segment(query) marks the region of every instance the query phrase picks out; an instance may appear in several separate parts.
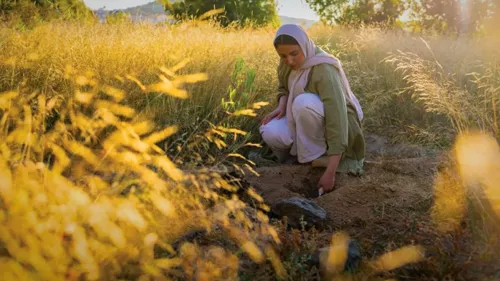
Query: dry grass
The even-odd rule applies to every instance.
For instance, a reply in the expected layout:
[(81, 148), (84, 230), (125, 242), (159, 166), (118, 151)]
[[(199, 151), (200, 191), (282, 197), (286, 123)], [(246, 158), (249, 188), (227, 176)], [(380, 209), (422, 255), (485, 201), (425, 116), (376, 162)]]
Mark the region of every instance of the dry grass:
[[(231, 280), (236, 279), (243, 259), (264, 265), (268, 260), (271, 270), (261, 277), (266, 280), (280, 276), (293, 280), (316, 274), (296, 266), (301, 263), (287, 243), (298, 242), (306, 253), (315, 247), (308, 238), (286, 239), (284, 246), (277, 231), (262, 211), (254, 210), (236, 196), (238, 192), (265, 210), (262, 199), (251, 190), (243, 192), (216, 173), (204, 168), (193, 174), (184, 171), (202, 166), (232, 165), (237, 169), (252, 166), (242, 155), (246, 148), (255, 146), (257, 122), (253, 117), (264, 113), (263, 106), (274, 101), (277, 57), (272, 48), (273, 29), (221, 29), (206, 23), (192, 22), (178, 26), (117, 24), (109, 25), (75, 23), (43, 25), (29, 31), (18, 31), (0, 27), (0, 167), (0, 221), (4, 227), (0, 231), (0, 270), (7, 280), (137, 280), (173, 280), (186, 278), (200, 280)], [(366, 110), (366, 129), (405, 140), (438, 146), (449, 145), (457, 134), (474, 127), (498, 136), (499, 56), (495, 34), (482, 39), (427, 37), (422, 39), (412, 35), (374, 29), (344, 30), (320, 26), (310, 31), (311, 36), (321, 45), (341, 58), (354, 90)], [(496, 161), (458, 153), (458, 166), (436, 178), (436, 203), (432, 215), (442, 231), (453, 231), (465, 214), (468, 191), (461, 180), (471, 174), (483, 192), (480, 202), (490, 204), (489, 219), (497, 216), (496, 185), (484, 172), (470, 174), (463, 164), (480, 161), (491, 172), (497, 165)], [(368, 277), (422, 259), (420, 248), (411, 246), (383, 255), (372, 262)], [(192, 229), (205, 231), (217, 237), (202, 244), (189, 243), (173, 247)], [(346, 237), (337, 234), (332, 240), (334, 251), (345, 252)], [(469, 142), (459, 142), (457, 151), (473, 151)], [(336, 259), (332, 251), (332, 275), (344, 261)], [(488, 238), (495, 237), (494, 227), (481, 232)], [(480, 155), (494, 155), (495, 146)], [(495, 220), (485, 225), (497, 225)]]
[[(73, 95), (68, 94), (49, 96), (42, 92), (26, 92), (23, 88), (0, 94), (1, 132), (0, 220), (3, 226), (0, 232), (1, 271), (4, 280), (106, 280), (130, 279), (151, 280), (174, 280), (180, 276), (192, 276), (198, 280), (233, 278), (238, 272), (238, 256), (214, 243), (202, 247), (183, 241), (182, 237), (194, 229), (223, 233), (234, 247), (239, 247), (255, 262), (262, 263), (267, 256), (274, 257), (274, 244), (280, 243), (275, 231), (261, 211), (250, 209), (236, 195), (237, 187), (210, 170), (200, 170), (196, 173), (186, 173), (179, 169), (156, 143), (175, 134), (177, 128), (173, 126), (158, 130), (153, 122), (136, 118), (135, 110), (124, 103), (125, 91), (103, 84), (94, 77), (67, 71), (64, 75), (75, 91)], [(178, 75), (170, 68), (163, 71), (170, 74), (169, 79), (145, 85), (144, 95), (148, 94), (148, 89), (162, 90), (163, 94), (176, 96), (184, 90), (179, 86), (205, 79), (204, 75)], [(249, 188), (245, 193), (258, 205), (262, 205), (262, 198)], [(243, 132), (230, 128), (218, 127), (217, 131), (238, 136)]]
[(497, 48), (499, 37), (495, 31), (484, 37), (478, 38), (467, 37), (453, 38), (434, 36), (421, 36), (377, 29), (367, 29), (347, 31), (323, 27), (311, 31), (315, 39), (342, 59), (354, 90), (359, 95), (367, 116), (366, 125), (369, 130), (392, 135), (399, 141), (408, 140), (422, 144), (441, 145), (450, 145), (453, 141), (456, 132), (469, 128), (479, 128), (497, 133), (497, 114), (498, 106), (496, 100), (500, 93), (498, 75), (499, 52)]
[[(198, 123), (216, 123), (224, 117), (223, 100), (228, 102), (230, 90), (237, 88), (233, 99), (240, 100), (239, 106), (245, 108), (257, 101), (274, 102), (276, 79), (275, 71), (278, 59), (271, 45), (273, 33), (272, 29), (223, 29), (204, 23), (191, 22), (180, 26), (119, 24), (113, 25), (79, 24), (57, 24), (40, 26), (31, 31), (20, 32), (5, 28), (0, 30), (3, 62), (16, 57), (15, 67), (5, 66), (0, 77), (0, 90), (8, 90), (18, 87), (26, 76), (30, 78), (26, 87), (43, 91), (49, 94), (74, 92), (70, 84), (65, 83), (61, 71), (69, 65), (81, 73), (91, 71), (103, 82), (112, 86), (119, 84), (127, 94), (126, 101), (140, 112), (160, 124), (184, 124), (182, 132), (189, 136)], [(498, 65), (497, 34), (479, 38), (447, 38), (429, 35), (424, 37), (372, 28), (349, 30), (319, 26), (309, 31), (316, 42), (342, 59), (355, 93), (359, 96), (367, 117), (365, 124), (368, 130), (389, 134), (396, 139), (438, 145), (451, 145), (455, 132), (471, 126), (490, 130), (497, 125)], [(144, 96), (134, 79), (147, 83), (156, 81), (159, 67), (171, 67), (187, 58), (184, 73), (202, 72), (208, 74), (208, 80), (187, 88), (191, 99), (182, 101), (162, 96)], [(257, 123), (241, 121), (236, 125), (253, 134)], [(30, 58), (38, 64), (36, 71), (24, 69), (23, 65)], [(234, 78), (235, 69), (242, 82), (238, 83)], [(246, 68), (235, 67), (241, 60)]]
[[(183, 124), (176, 136), (177, 142), (170, 143), (166, 149), (173, 155), (178, 155), (178, 148), (185, 149), (186, 141), (193, 141), (194, 133), (204, 131), (214, 124), (224, 124), (229, 127), (238, 126), (252, 134), (257, 125), (242, 118), (236, 118), (232, 121), (226, 120), (225, 110), (247, 108), (257, 101), (262, 101), (272, 89), (275, 79), (273, 66), (278, 61), (266, 43), (273, 37), (270, 30), (249, 31), (223, 30), (209, 25), (194, 23), (178, 27), (123, 24), (116, 25), (93, 25), (61, 24), (41, 26), (29, 32), (21, 33), (8, 29), (2, 29), (0, 43), (3, 50), (0, 61), (11, 63), (3, 65), (0, 77), (0, 89), (4, 91), (18, 88), (21, 84), (29, 91), (42, 91), (49, 95), (69, 95), (76, 89), (64, 79), (64, 71), (68, 66), (80, 73), (92, 72), (95, 77), (107, 85), (120, 87), (126, 94), (124, 102), (137, 110), (137, 114), (154, 121), (161, 126)], [(138, 80), (145, 84), (157, 81), (162, 67), (176, 68), (184, 65), (179, 73), (207, 73), (208, 80), (195, 86), (186, 87), (189, 99), (182, 100), (158, 94), (144, 95)], [(237, 103), (237, 108), (223, 103), (229, 101), (231, 90), (235, 90), (232, 100)], [(226, 151), (235, 151), (242, 143), (234, 142)], [(23, 66), (28, 62), (38, 64), (35, 70)], [(208, 162), (214, 163), (221, 160), (205, 159)], [(192, 155), (193, 150), (189, 150), (188, 156)], [(205, 151), (207, 147), (198, 148)]]

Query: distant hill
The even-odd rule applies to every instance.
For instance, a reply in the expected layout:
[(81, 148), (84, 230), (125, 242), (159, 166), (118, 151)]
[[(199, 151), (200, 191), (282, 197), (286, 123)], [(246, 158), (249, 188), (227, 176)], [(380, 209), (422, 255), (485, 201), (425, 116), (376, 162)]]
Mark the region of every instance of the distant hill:
[(152, 15), (165, 14), (164, 7), (160, 4), (156, 2), (151, 2), (146, 4), (121, 10), (122, 12), (129, 13), (132, 15), (145, 15), (143, 16)]
[(101, 21), (105, 21), (106, 16), (110, 14), (114, 14), (123, 12), (130, 15), (133, 21), (161, 22), (163, 22), (167, 20), (166, 12), (165, 11), (163, 5), (155, 1), (139, 6), (124, 9), (106, 10), (100, 9), (95, 12), (100, 17)]
[[(142, 5), (125, 9), (113, 10), (98, 10), (97, 13), (103, 21), (107, 14), (111, 14), (121, 12), (123, 12), (131, 15), (133, 21), (145, 21), (156, 22), (163, 21), (167, 20), (166, 13), (164, 9), (163, 5), (155, 1)], [(313, 25), (317, 21), (295, 18), (284, 16), (280, 16), (281, 24), (296, 24), (303, 25), (308, 28)], [(178, 0), (173, 0), (170, 2), (175, 2)]]
[(294, 24), (303, 25), (308, 28), (310, 27), (318, 21), (303, 19), (295, 18), (284, 16), (280, 16), (281, 24)]

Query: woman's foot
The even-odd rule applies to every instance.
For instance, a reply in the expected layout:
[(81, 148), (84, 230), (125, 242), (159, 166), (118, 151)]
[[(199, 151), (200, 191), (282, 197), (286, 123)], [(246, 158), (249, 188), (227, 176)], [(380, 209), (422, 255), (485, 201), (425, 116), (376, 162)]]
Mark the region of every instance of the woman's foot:
[(299, 164), (297, 156), (295, 156), (288, 154), (282, 162), (281, 162), (282, 164), (291, 165)]
[[(346, 174), (354, 176), (361, 176), (364, 174), (363, 167), (364, 160), (357, 160), (345, 157), (340, 162), (337, 168), (336, 173), (341, 174)], [(327, 168), (328, 164), (328, 156), (322, 156), (310, 162), (313, 168)]]

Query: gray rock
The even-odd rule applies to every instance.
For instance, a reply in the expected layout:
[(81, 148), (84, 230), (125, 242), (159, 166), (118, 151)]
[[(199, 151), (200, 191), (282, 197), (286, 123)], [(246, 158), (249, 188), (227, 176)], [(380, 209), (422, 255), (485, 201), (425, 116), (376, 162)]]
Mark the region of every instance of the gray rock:
[[(361, 262), (362, 258), (361, 254), (361, 250), (357, 242), (351, 239), (349, 242), (347, 259), (344, 267), (344, 271), (350, 272), (354, 272), (359, 266)], [(325, 269), (325, 264), (331, 247), (324, 247), (319, 250), (312, 256), (311, 261), (312, 265), (317, 267), (324, 273), (326, 274)]]
[(322, 226), (325, 221), (327, 217), (327, 212), (313, 201), (304, 198), (298, 197), (293, 197), (291, 198), (283, 199), (273, 204), (271, 208), (271, 212), (276, 216), (280, 218), (287, 217), (287, 222), (290, 227), (295, 228), (301, 229), (303, 223), (306, 228), (314, 226)]

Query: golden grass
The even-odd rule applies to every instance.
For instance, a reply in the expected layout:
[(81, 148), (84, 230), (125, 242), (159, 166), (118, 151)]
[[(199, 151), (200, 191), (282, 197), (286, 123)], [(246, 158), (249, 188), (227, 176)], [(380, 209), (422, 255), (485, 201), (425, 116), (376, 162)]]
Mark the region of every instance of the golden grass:
[[(273, 102), (276, 89), (276, 69), (278, 58), (272, 47), (273, 29), (222, 29), (208, 23), (190, 22), (177, 26), (125, 23), (111, 25), (63, 23), (40, 26), (31, 31), (21, 32), (5, 28), (0, 29), (2, 52), (0, 59), (4, 64), (0, 77), (0, 90), (6, 91), (18, 87), (27, 76), (26, 87), (43, 91), (49, 94), (73, 92), (72, 85), (65, 82), (63, 70), (70, 66), (80, 73), (92, 72), (99, 80), (110, 86), (120, 86), (126, 93), (126, 102), (143, 114), (161, 124), (185, 124), (180, 130), (189, 137), (199, 120), (207, 127), (209, 120), (215, 123), (223, 118), (228, 102), (238, 103), (242, 109), (257, 101)], [(399, 139), (428, 143), (436, 145), (451, 144), (455, 131), (472, 126), (490, 130), (497, 125), (498, 65), (497, 33), (479, 38), (450, 38), (431, 35), (420, 36), (373, 28), (345, 30), (317, 25), (308, 32), (319, 45), (341, 58), (354, 91), (361, 101), (367, 116), (365, 126), (372, 131), (383, 132)], [(206, 73), (208, 80), (186, 88), (187, 92), (177, 92), (178, 97), (190, 97), (184, 101), (162, 96), (142, 95), (142, 82), (151, 83), (158, 80), (158, 76), (165, 67), (174, 68), (184, 66), (181, 73)], [(257, 123), (239, 121), (236, 125), (250, 133), (249, 138), (253, 137)], [(28, 70), (22, 66), (29, 62), (37, 62), (37, 70)]]
[[(171, 143), (169, 153), (178, 155), (177, 160), (184, 154), (193, 155), (193, 148), (186, 154), (186, 140), (193, 141), (195, 131), (203, 131), (218, 123), (222, 123), (228, 127), (238, 127), (253, 133), (257, 125), (253, 122), (245, 122), (245, 118), (226, 120), (226, 111), (251, 108), (253, 104), (266, 99), (276, 81), (274, 65), (278, 60), (268, 47), (273, 33), (269, 30), (225, 30), (203, 23), (195, 22), (176, 27), (162, 26), (124, 24), (112, 25), (84, 24), (61, 24), (45, 25), (23, 33), (6, 28), (0, 29), (2, 46), (0, 84), (0, 90), (15, 89), (22, 85), (29, 91), (41, 91), (49, 95), (66, 95), (75, 91), (74, 86), (65, 79), (65, 72), (72, 71), (94, 77), (106, 85), (120, 89), (125, 93), (124, 102), (136, 110), (136, 115), (154, 121), (162, 126), (181, 124), (176, 143)], [(152, 85), (152, 95), (144, 95), (144, 85), (158, 82), (162, 76), (168, 76), (167, 68), (174, 71), (179, 67), (180, 74), (205, 73), (207, 80), (195, 86), (188, 85), (181, 90), (166, 96), (155, 93), (171, 86), (164, 83)], [(242, 143), (229, 144), (228, 151), (235, 151)], [(24, 66), (33, 63), (37, 65), (36, 69)], [(238, 107), (228, 107), (228, 100)], [(184, 100), (172, 98), (174, 93), (176, 97), (189, 98)], [(190, 76), (197, 80), (204, 77)], [(207, 147), (199, 147), (204, 151)]]
[(366, 125), (368, 129), (403, 137), (398, 140), (407, 140), (434, 145), (452, 144), (456, 132), (473, 127), (497, 133), (498, 104), (496, 100), (500, 94), (498, 76), (498, 67), (499, 51), (496, 46), (500, 40), (499, 34), (494, 30), (486, 36), (478, 38), (464, 36), (456, 38), (428, 35), (408, 34), (401, 32), (370, 28), (358, 30), (340, 30), (335, 28), (319, 27), (310, 31), (315, 39), (341, 58), (355, 93), (359, 96), (366, 113)]
[[(125, 278), (132, 280), (170, 280), (183, 276), (191, 276), (197, 280), (234, 279), (238, 271), (238, 256), (215, 244), (201, 248), (196, 244), (182, 243), (177, 250), (173, 246), (176, 241), (183, 242), (182, 237), (192, 229), (201, 229), (210, 233), (216, 230), (225, 234), (234, 246), (239, 247), (255, 262), (263, 263), (267, 257), (273, 258), (275, 267), (281, 268), (272, 246), (280, 242), (263, 212), (251, 209), (234, 194), (238, 189), (218, 174), (205, 170), (190, 174), (180, 170), (157, 144), (177, 132), (177, 127), (172, 126), (159, 130), (153, 122), (137, 118), (135, 110), (125, 103), (125, 91), (102, 83), (95, 75), (78, 73), (74, 70), (67, 70), (64, 75), (75, 91), (50, 96), (42, 91), (28, 92), (22, 88), (0, 94), (0, 136), (0, 220), (3, 226), (0, 232), (0, 243), (2, 280), (117, 280)], [(179, 92), (184, 92), (183, 86), (205, 80), (205, 74), (176, 74), (180, 67), (165, 69), (170, 78), (160, 75), (159, 81), (151, 83), (141, 82), (144, 87), (143, 95), (148, 95), (151, 88), (155, 88), (155, 92), (179, 98)], [(219, 134), (243, 135), (243, 131), (218, 125)], [(255, 202), (263, 204), (262, 199), (250, 188), (247, 193)], [(25, 69), (37, 69), (36, 63), (24, 65)], [(221, 139), (215, 138), (206, 141), (215, 142)], [(159, 90), (157, 84), (163, 84)]]

